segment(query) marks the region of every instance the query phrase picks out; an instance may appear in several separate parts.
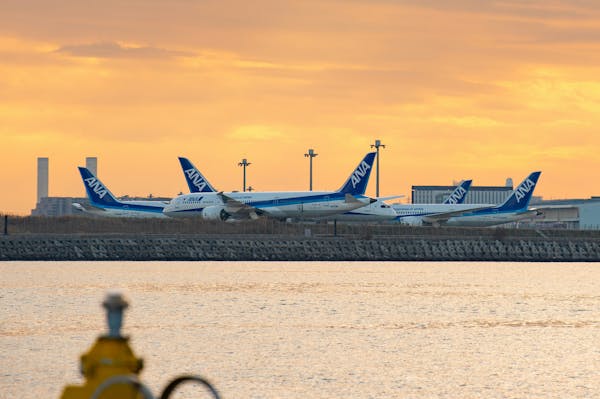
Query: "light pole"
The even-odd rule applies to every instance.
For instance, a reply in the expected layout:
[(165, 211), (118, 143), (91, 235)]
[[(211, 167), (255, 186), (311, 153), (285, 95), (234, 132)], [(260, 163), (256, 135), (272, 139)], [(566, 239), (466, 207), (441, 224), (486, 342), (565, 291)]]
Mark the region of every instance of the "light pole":
[(305, 157), (309, 157), (309, 161), (310, 166), (309, 173), (309, 191), (312, 191), (312, 185), (313, 187), (312, 181), (313, 183), (312, 174), (313, 174), (312, 171), (313, 170), (312, 166), (313, 158), (317, 156), (319, 154), (314, 153), (314, 151), (313, 149), (309, 149), (308, 151), (309, 152), (304, 154)]
[(385, 148), (385, 145), (381, 144), (381, 140), (376, 140), (375, 143), (370, 146), (372, 148), (376, 148), (376, 156), (377, 160), (376, 167), (377, 168), (376, 173), (376, 197), (379, 197), (379, 148), (381, 147)]
[(246, 189), (246, 167), (252, 164), (245, 159), (245, 158), (240, 162), (239, 161), (238, 166), (242, 166), (243, 168), (243, 190), (245, 193)]

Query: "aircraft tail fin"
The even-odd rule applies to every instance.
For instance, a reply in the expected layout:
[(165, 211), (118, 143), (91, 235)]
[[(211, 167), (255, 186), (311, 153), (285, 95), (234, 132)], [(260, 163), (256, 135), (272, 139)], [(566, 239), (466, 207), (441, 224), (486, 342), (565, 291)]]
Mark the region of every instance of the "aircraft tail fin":
[(116, 205), (120, 203), (110, 191), (91, 171), (84, 167), (78, 167), (80, 173), (89, 199), (92, 204), (109, 205)]
[(187, 158), (183, 157), (178, 157), (188, 186), (191, 193), (206, 192), (218, 192), (207, 180), (201, 173)]
[(345, 183), (338, 191), (345, 194), (358, 195), (364, 195), (369, 179), (376, 153), (374, 152), (370, 152), (365, 156), (351, 174)]
[(463, 180), (455, 189), (443, 203), (444, 204), (461, 204), (463, 203), (470, 188), (472, 180)]
[(498, 207), (498, 210), (505, 211), (518, 211), (527, 209), (529, 203), (541, 173), (539, 170), (531, 173), (524, 181), (520, 183), (518, 187), (514, 189), (510, 196)]

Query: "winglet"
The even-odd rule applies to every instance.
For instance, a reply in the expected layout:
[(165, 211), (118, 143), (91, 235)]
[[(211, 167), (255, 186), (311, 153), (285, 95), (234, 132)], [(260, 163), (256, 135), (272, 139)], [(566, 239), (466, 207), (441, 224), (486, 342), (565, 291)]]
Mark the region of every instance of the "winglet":
[(215, 192), (217, 191), (207, 180), (200, 172), (187, 158), (183, 157), (178, 157), (188, 186), (191, 193), (206, 192)]
[(365, 156), (352, 173), (342, 187), (338, 190), (340, 193), (356, 195), (364, 195), (369, 179), (376, 152), (370, 152)]

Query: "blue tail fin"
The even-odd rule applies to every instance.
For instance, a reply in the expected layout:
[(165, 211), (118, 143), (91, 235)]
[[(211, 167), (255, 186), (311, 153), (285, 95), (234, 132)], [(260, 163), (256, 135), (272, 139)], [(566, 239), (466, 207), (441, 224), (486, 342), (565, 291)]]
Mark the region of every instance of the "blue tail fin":
[(512, 193), (505, 201), (504, 203), (497, 207), (498, 210), (503, 211), (518, 211), (526, 209), (531, 198), (541, 172), (537, 171), (530, 174)]
[(118, 205), (120, 203), (102, 182), (85, 167), (78, 167), (80, 173), (89, 199), (92, 204), (107, 205)]
[(372, 152), (366, 155), (349, 177), (342, 187), (338, 191), (345, 194), (359, 195), (363, 195), (366, 190), (376, 153)]
[(463, 180), (455, 189), (449, 196), (449, 197), (444, 200), (443, 204), (461, 204), (463, 203), (470, 188), (472, 180)]
[(191, 193), (206, 192), (215, 192), (217, 191), (207, 180), (200, 172), (188, 159), (183, 157), (178, 157), (188, 186)]

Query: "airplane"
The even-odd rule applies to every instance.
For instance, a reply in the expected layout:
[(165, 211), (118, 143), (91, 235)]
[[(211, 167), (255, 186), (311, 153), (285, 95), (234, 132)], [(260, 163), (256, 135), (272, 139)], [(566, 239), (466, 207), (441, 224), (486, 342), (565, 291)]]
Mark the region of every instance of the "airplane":
[[(346, 221), (371, 222), (385, 221), (393, 218), (397, 215), (390, 206), (383, 201), (389, 199), (397, 198), (401, 196), (392, 196), (378, 199), (373, 203), (360, 208), (356, 210), (347, 212), (343, 214), (336, 214), (330, 217), (318, 218), (322, 221), (337, 220), (342, 222)], [(184, 157), (178, 157), (189, 188), (191, 193), (198, 192), (216, 192), (216, 190), (193, 164), (190, 160)]]
[[(330, 216), (319, 219), (322, 220), (343, 222), (385, 222), (392, 221), (398, 216), (394, 208), (383, 201), (401, 197), (403, 196), (390, 196), (388, 197), (378, 197), (375, 202), (360, 208), (343, 213)], [(473, 180), (467, 180), (461, 182), (444, 202), (444, 204), (459, 204), (463, 202)]]
[(540, 209), (528, 209), (528, 205), (538, 180), (541, 172), (537, 171), (530, 174), (511, 194), (501, 205), (479, 204), (394, 204), (393, 207), (398, 215), (396, 221), (406, 224), (413, 225), (454, 226), (485, 227), (513, 222), (534, 217), (540, 214)]
[(344, 212), (362, 207), (376, 201), (364, 195), (376, 153), (372, 151), (364, 157), (339, 190), (335, 191), (316, 192), (312, 191), (290, 192), (198, 192), (181, 195), (175, 198), (164, 208), (163, 213), (172, 217), (199, 217), (208, 220), (232, 221), (246, 219), (256, 219), (261, 216), (266, 216), (281, 219), (293, 218), (298, 219), (314, 218)]
[(167, 203), (162, 201), (126, 200), (118, 200), (102, 182), (90, 171), (84, 167), (78, 167), (80, 173), (85, 187), (87, 196), (93, 208), (87, 208), (78, 203), (73, 203), (74, 208), (85, 213), (102, 216), (123, 217), (136, 217), (141, 218), (156, 217), (163, 218), (167, 216), (162, 212)]
[(201, 173), (187, 158), (183, 157), (178, 157), (183, 171), (184, 176), (189, 187), (190, 193), (207, 192), (218, 192), (208, 181)]

